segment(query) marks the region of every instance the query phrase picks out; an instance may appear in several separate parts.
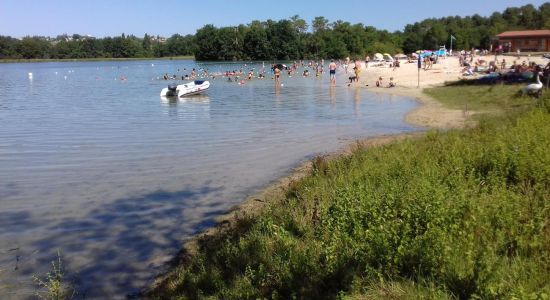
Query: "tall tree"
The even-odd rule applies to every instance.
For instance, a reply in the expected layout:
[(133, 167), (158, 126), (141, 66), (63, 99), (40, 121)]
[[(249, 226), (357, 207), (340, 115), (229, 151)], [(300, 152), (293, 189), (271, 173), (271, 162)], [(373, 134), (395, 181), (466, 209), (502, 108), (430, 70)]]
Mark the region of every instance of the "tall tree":
[(294, 28), (298, 33), (302, 33), (302, 34), (306, 32), (308, 28), (308, 26), (307, 22), (303, 19), (300, 18), (299, 15), (295, 15), (290, 18), (290, 19)]
[(217, 39), (218, 38), (217, 29), (212, 24), (208, 24), (203, 27), (197, 31), (195, 36), (197, 45), (195, 56), (198, 60), (215, 60), (219, 59), (218, 54), (220, 47), (219, 43)]
[(328, 29), (328, 26), (327, 28), (329, 21), (325, 17), (319, 16), (317, 18), (316, 16), (312, 22), (313, 33), (314, 32), (316, 32)]
[(142, 42), (142, 47), (143, 55), (144, 57), (148, 57), (152, 56), (153, 52), (152, 51), (152, 46), (151, 37), (146, 33), (145, 32)]

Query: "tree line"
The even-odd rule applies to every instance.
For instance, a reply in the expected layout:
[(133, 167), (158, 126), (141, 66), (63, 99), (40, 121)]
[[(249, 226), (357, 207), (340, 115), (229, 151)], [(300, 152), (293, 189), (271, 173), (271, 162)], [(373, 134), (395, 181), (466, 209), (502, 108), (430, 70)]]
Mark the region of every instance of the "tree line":
[(143, 38), (139, 38), (135, 36), (122, 34), (121, 36), (100, 38), (94, 38), (75, 34), (71, 36), (63, 35), (52, 38), (39, 36), (25, 37), (20, 40), (7, 36), (0, 36), (0, 59), (4, 59), (8, 58), (15, 59), (71, 59), (94, 58), (129, 58), (162, 57), (186, 55), (193, 55), (195, 47), (194, 37), (191, 35), (183, 36), (176, 34), (165, 40), (160, 40), (160, 37), (153, 37), (145, 34)]
[(145, 34), (142, 38), (124, 34), (115, 37), (93, 38), (75, 34), (71, 36), (63, 35), (54, 38), (37, 36), (29, 36), (19, 39), (7, 36), (0, 36), (0, 59), (27, 59), (40, 58), (61, 59), (166, 57), (192, 55), (198, 60), (275, 60), (362, 57), (378, 52), (394, 54), (400, 52), (409, 53), (421, 49), (436, 49), (443, 45), (449, 46), (449, 38), (452, 34), (456, 39), (453, 43), (453, 49), (489, 48), (495, 35), (506, 30), (550, 29), (550, 1), (536, 7), (530, 4), (520, 7), (512, 7), (485, 17), (478, 15), (463, 17), (456, 16), (452, 17), (426, 19), (417, 23), (406, 25), (403, 31), (390, 32), (360, 23), (354, 24), (339, 20), (332, 22), (323, 17), (315, 17), (311, 24), (297, 15), (283, 20), (252, 21), (250, 24), (219, 28), (212, 25), (206, 25), (196, 31), (195, 35), (183, 35), (175, 34), (166, 39)]

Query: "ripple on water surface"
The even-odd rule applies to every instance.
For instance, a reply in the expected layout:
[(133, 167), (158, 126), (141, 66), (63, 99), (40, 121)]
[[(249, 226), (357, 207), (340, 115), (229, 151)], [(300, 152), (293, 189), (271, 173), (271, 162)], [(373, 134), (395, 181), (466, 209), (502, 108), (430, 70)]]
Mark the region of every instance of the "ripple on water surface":
[[(355, 138), (415, 130), (403, 122), (403, 115), (417, 104), (405, 98), (370, 93), (361, 88), (348, 88), (343, 84), (329, 89), (328, 78), (281, 77), (285, 87), (275, 88), (271, 80), (254, 80), (242, 86), (219, 78), (211, 80), (211, 87), (206, 95), (180, 100), (160, 99), (158, 95), (167, 82), (156, 78), (166, 73), (182, 75), (192, 68), (207, 68), (215, 73), (237, 68), (241, 65), (219, 64), (196, 64), (191, 61), (153, 61), (128, 62), (88, 62), (21, 64), (3, 64), (0, 75), (0, 235), (0, 292), (3, 298), (21, 298), (33, 292), (31, 274), (47, 272), (58, 248), (62, 251), (66, 265), (80, 292), (90, 298), (120, 297), (145, 285), (166, 259), (175, 253), (185, 239), (213, 223), (214, 218), (259, 188), (266, 185), (312, 155), (333, 150)], [(261, 64), (249, 64), (247, 68), (261, 69)], [(32, 81), (26, 76), (29, 71), (34, 75)]]

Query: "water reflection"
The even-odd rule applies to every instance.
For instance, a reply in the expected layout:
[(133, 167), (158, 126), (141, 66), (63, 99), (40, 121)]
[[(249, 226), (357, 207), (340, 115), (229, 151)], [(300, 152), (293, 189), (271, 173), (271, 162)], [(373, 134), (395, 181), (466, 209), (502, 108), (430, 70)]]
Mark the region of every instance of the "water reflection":
[(361, 111), (360, 107), (361, 103), (361, 91), (359, 87), (355, 87), (354, 90), (354, 98), (353, 96), (354, 102), (354, 113), (356, 117), (360, 117), (361, 115)]
[(329, 90), (329, 96), (332, 107), (333, 106), (336, 104), (336, 87), (334, 85), (330, 85)]
[(170, 97), (160, 96), (160, 98), (161, 104), (171, 106), (176, 106), (179, 101), (178, 97)]
[[(185, 98), (157, 98), (167, 81), (156, 79), (166, 73), (180, 76), (198, 65), (190, 61), (147, 61), (123, 62), (52, 63), (44, 64), (4, 64), (0, 75), (0, 238), (0, 298), (23, 298), (32, 289), (31, 274), (47, 272), (58, 248), (62, 250), (71, 272), (87, 298), (118, 298), (146, 283), (166, 258), (174, 254), (185, 239), (213, 223), (215, 216), (237, 204), (246, 196), (284, 174), (299, 162), (320, 153), (337, 149), (344, 139), (414, 130), (402, 121), (404, 113), (415, 107), (415, 102), (404, 98), (373, 94), (363, 90), (329, 85), (327, 74), (317, 78), (281, 75), (285, 86), (275, 85), (271, 79), (255, 79), (242, 85), (217, 77), (206, 94)], [(204, 68), (222, 71), (243, 68), (243, 64), (204, 64)], [(247, 68), (261, 69), (261, 64), (248, 64)], [(29, 71), (34, 74), (32, 85), (26, 77)]]
[(162, 106), (166, 108), (165, 113), (172, 119), (176, 119), (187, 120), (191, 122), (196, 122), (196, 120), (203, 120), (203, 122), (210, 119), (210, 99), (208, 95), (203, 94), (201, 95), (196, 95), (185, 97), (160, 97)]
[(203, 94), (199, 94), (201, 95), (195, 95), (184, 97), (172, 97), (160, 96), (160, 100), (163, 105), (174, 106), (178, 104), (179, 103), (196, 102), (205, 103), (209, 103), (210, 99), (209, 95)]
[(180, 100), (182, 102), (196, 102), (207, 103), (210, 101), (210, 97), (206, 94), (197, 94), (199, 95), (194, 95), (185, 97), (181, 97)]
[(274, 86), (275, 86), (275, 94), (277, 97), (280, 96), (281, 88), (281, 84), (280, 84), (276, 82)]

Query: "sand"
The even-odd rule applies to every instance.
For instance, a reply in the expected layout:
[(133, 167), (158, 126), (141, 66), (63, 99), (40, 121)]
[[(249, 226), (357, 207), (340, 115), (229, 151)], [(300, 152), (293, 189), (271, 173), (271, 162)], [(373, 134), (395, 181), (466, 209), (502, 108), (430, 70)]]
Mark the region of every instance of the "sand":
[[(383, 76), (384, 85), (388, 85), (391, 76), (398, 87), (409, 88), (427, 88), (435, 86), (439, 86), (447, 82), (455, 81), (464, 78), (475, 78), (483, 75), (478, 75), (471, 77), (466, 77), (462, 76), (462, 71), (463, 67), (460, 67), (458, 57), (448, 57), (446, 58), (440, 58), (438, 64), (434, 64), (432, 68), (426, 71), (421, 69), (419, 73), (416, 61), (412, 63), (402, 62), (399, 68), (394, 69), (387, 66), (381, 67), (371, 67), (365, 68), (364, 61), (362, 64), (362, 70), (359, 84), (363, 85), (368, 84), (368, 88), (379, 89), (374, 85), (379, 76)], [(500, 63), (505, 58), (508, 67), (515, 61), (519, 63), (526, 62), (535, 62), (538, 64), (545, 65), (550, 61), (541, 57), (521, 57), (518, 59), (513, 56), (498, 56), (497, 59)], [(495, 59), (494, 55), (477, 57), (474, 59), (481, 59), (487, 61), (491, 61)], [(350, 75), (352, 70), (350, 66), (348, 72)], [(420, 81), (417, 80), (420, 76)]]
[[(463, 78), (458, 58), (452, 57), (441, 59), (438, 64), (434, 64), (432, 68), (426, 71), (422, 69), (419, 71), (416, 62), (412, 63), (402, 62), (400, 67), (395, 69), (387, 66), (379, 67), (371, 67), (365, 68), (364, 62), (359, 83), (353, 83), (352, 86), (364, 88), (372, 92), (379, 93), (388, 93), (396, 95), (415, 98), (421, 105), (416, 109), (408, 113), (405, 117), (405, 121), (411, 124), (425, 127), (442, 129), (461, 128), (470, 125), (467, 118), (473, 113), (460, 110), (448, 109), (427, 95), (423, 93), (423, 89), (442, 85), (446, 82), (456, 81)], [(382, 87), (376, 87), (375, 83), (379, 77), (383, 78), (384, 87), (388, 85), (390, 77), (397, 86), (392, 88)], [(486, 56), (485, 60), (490, 59)]]
[[(475, 79), (485, 74), (479, 74), (465, 77), (462, 73), (463, 67), (460, 67), (458, 57), (439, 58), (439, 64), (434, 64), (432, 68), (428, 70), (419, 69), (416, 61), (412, 63), (402, 62), (399, 69), (390, 67), (388, 62), (387, 66), (366, 68), (363, 61), (359, 83), (352, 83), (350, 87), (360, 87), (376, 93), (387, 93), (415, 98), (422, 105), (405, 115), (405, 121), (411, 124), (425, 127), (441, 129), (462, 128), (476, 124), (469, 118), (477, 112), (449, 109), (422, 92), (423, 89), (445, 85), (443, 84), (463, 79)], [(525, 56), (518, 58), (514, 56), (501, 56), (496, 57), (499, 62), (505, 59), (509, 67), (513, 62), (521, 63), (525, 61), (528, 65), (531, 61), (541, 65), (545, 65), (550, 61), (539, 56), (535, 57)], [(396, 86), (392, 88), (382, 87), (376, 87), (375, 83), (379, 77), (383, 78), (384, 86), (387, 86), (391, 77)], [(475, 58), (490, 61), (495, 59), (494, 55), (488, 56), (479, 56)], [(352, 72), (351, 66), (347, 74), (342, 73), (338, 76), (351, 76)]]

